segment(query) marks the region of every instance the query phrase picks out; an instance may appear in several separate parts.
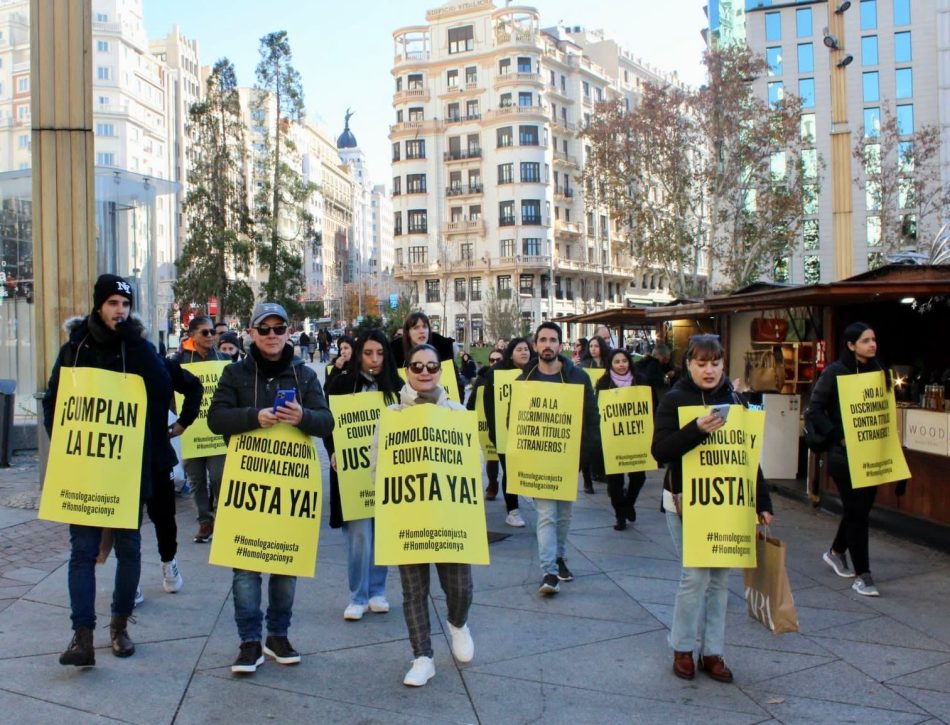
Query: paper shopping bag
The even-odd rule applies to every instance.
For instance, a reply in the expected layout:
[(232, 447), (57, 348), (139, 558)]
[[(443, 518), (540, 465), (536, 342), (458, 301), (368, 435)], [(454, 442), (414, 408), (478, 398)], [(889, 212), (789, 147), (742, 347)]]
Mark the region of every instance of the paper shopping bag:
[(796, 632), (799, 628), (793, 595), (790, 587), (785, 564), (786, 547), (782, 541), (759, 532), (757, 536), (757, 568), (744, 570), (744, 582), (748, 613), (774, 633)]

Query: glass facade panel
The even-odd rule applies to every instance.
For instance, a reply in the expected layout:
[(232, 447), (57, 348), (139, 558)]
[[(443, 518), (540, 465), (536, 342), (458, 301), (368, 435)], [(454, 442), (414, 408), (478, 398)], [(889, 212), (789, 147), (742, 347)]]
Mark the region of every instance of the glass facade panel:
[(911, 22), (911, 11), (910, 0), (893, 0), (893, 24), (896, 26), (900, 26), (909, 25)]
[(766, 57), (769, 76), (780, 76), (783, 74), (782, 61), (782, 47), (771, 47), (766, 49)]
[(895, 94), (897, 99), (905, 99), (913, 97), (913, 73), (911, 68), (902, 68), (895, 71)]
[(796, 11), (796, 36), (800, 38), (813, 36), (812, 8), (801, 8)]
[(768, 83), (768, 96), (769, 104), (773, 106), (783, 99), (784, 95), (784, 87), (782, 81), (776, 81), (774, 82)]
[(808, 108), (815, 108), (815, 80), (812, 78), (804, 78), (799, 80), (799, 95), (802, 100), (802, 107), (807, 109)]
[(903, 32), (895, 33), (894, 42), (895, 62), (908, 62), (912, 61), (912, 38), (910, 30)]
[(878, 65), (879, 61), (878, 52), (878, 36), (866, 36), (861, 38), (862, 65), (867, 66), (873, 66)]
[(906, 104), (896, 106), (896, 112), (898, 128), (898, 132), (903, 135), (908, 135), (914, 133), (914, 113), (912, 104)]
[(781, 14), (777, 12), (770, 12), (765, 14), (765, 33), (767, 41), (781, 40)]
[(798, 73), (810, 73), (814, 72), (814, 47), (812, 43), (804, 43), (798, 45)]
[(877, 102), (880, 100), (879, 81), (879, 73), (876, 71), (863, 73), (863, 100), (865, 103), (872, 102)]
[(861, 0), (860, 7), (860, 30), (872, 30), (877, 28), (877, 0)]
[(864, 135), (867, 137), (875, 137), (880, 135), (881, 119), (880, 107), (864, 108)]

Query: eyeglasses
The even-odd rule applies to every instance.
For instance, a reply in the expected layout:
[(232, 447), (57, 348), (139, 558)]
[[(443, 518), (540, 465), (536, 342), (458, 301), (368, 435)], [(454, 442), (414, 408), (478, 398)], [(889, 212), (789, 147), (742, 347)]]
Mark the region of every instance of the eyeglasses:
[(441, 363), (437, 362), (429, 362), (425, 363), (416, 361), (417, 362), (410, 362), (407, 366), (409, 370), (416, 374), (421, 374), (425, 370), (432, 374), (433, 374), (441, 370)]
[(211, 329), (199, 329), (192, 331), (192, 334), (199, 334), (206, 337), (215, 334)]
[(267, 336), (272, 332), (278, 336), (285, 334), (287, 332), (288, 326), (286, 324), (271, 326), (262, 325), (255, 328), (258, 334), (263, 337)]

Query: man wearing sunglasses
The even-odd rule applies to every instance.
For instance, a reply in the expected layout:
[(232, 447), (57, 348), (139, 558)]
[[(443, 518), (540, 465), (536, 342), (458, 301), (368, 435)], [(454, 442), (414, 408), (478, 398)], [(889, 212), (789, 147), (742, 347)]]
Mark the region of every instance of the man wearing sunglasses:
[[(294, 353), (294, 347), (288, 343), (290, 335), (287, 313), (281, 305), (274, 303), (260, 303), (253, 309), (250, 332), (252, 340), (246, 359), (228, 366), (221, 377), (208, 413), (209, 428), (227, 439), (231, 436), (284, 423), (295, 426), (310, 436), (327, 437), (334, 427), (334, 419), (326, 404), (316, 372)], [(294, 576), (271, 574), (268, 584), (267, 635), (262, 648), (262, 575), (257, 572), (234, 569), (232, 589), (236, 621), (241, 642), (239, 655), (232, 665), (232, 672), (251, 674), (262, 664), (265, 654), (281, 664), (289, 665), (300, 662), (300, 655), (290, 644), (287, 634), (291, 620), (296, 581)], [(275, 407), (277, 390), (295, 390), (294, 399)]]
[[(184, 458), (182, 462), (185, 475), (194, 496), (199, 527), (193, 539), (194, 543), (208, 543), (213, 535), (214, 512), (223, 472), (224, 455), (215, 455), (189, 458)], [(191, 319), (188, 325), (188, 336), (192, 344), (191, 349), (181, 350), (172, 359), (181, 364), (196, 363), (230, 359), (216, 350), (215, 341), (214, 322), (209, 316), (199, 315)]]

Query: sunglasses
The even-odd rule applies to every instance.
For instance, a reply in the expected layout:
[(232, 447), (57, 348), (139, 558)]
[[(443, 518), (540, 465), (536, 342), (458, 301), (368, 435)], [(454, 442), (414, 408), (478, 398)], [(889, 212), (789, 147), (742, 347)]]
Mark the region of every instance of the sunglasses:
[(416, 361), (408, 363), (407, 368), (416, 374), (421, 374), (425, 370), (432, 374), (440, 371), (441, 367), (441, 363), (437, 362), (429, 362), (425, 363)]
[(192, 331), (192, 334), (199, 334), (206, 337), (214, 334), (213, 330), (207, 329), (199, 329)]
[(501, 361), (502, 358), (500, 356), (498, 357), (493, 357), (489, 358), (489, 362), (490, 364), (494, 364)]
[(278, 336), (285, 334), (288, 328), (288, 325), (280, 325), (270, 326), (262, 325), (255, 328), (258, 334), (263, 337), (267, 336), (272, 332)]

